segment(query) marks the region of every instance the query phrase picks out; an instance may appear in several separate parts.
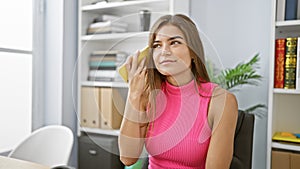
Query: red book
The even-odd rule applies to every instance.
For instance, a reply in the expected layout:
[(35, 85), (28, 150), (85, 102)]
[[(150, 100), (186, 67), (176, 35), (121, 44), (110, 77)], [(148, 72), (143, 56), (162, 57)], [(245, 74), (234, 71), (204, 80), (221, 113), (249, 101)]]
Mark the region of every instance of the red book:
[(285, 58), (286, 40), (285, 38), (275, 39), (275, 64), (274, 71), (275, 69), (274, 76), (274, 88), (284, 88), (284, 73), (285, 67), (284, 62), (285, 64)]

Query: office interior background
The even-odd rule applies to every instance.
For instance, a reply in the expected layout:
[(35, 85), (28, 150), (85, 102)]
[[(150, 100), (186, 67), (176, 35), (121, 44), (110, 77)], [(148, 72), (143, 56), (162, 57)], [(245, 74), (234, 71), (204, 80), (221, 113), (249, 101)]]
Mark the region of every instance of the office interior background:
[[(0, 107), (0, 133), (1, 137), (0, 148), (1, 153), (8, 151), (21, 139), (34, 129), (51, 124), (61, 124), (70, 127), (76, 135), (77, 131), (76, 96), (77, 81), (76, 76), (77, 59), (80, 55), (77, 51), (78, 4), (77, 0), (20, 0), (16, 1), (6, 1), (0, 2), (0, 18), (6, 23), (2, 23), (0, 34), (0, 58), (1, 94), (0, 99), (2, 103)], [(234, 66), (238, 63), (248, 60), (258, 52), (261, 58), (259, 72), (263, 77), (262, 82), (256, 87), (250, 87), (246, 86), (236, 94), (240, 109), (259, 103), (268, 105), (269, 65), (271, 18), (272, 0), (248, 0), (239, 1), (231, 0), (223, 1), (197, 0), (190, 0), (190, 14), (202, 32), (211, 43), (219, 56), (219, 61), (225, 68)], [(253, 169), (264, 169), (266, 164), (267, 114), (260, 118), (256, 118), (253, 151)], [(70, 162), (70, 166), (77, 166), (77, 141), (75, 143)]]

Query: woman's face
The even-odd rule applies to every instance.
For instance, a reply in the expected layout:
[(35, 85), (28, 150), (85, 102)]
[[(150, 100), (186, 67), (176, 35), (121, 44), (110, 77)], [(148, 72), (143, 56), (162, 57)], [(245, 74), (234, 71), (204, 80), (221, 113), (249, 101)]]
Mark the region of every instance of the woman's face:
[(191, 59), (189, 50), (187, 44), (186, 40), (181, 30), (173, 25), (169, 24), (164, 26), (159, 29), (153, 42), (153, 59), (156, 67), (160, 73), (166, 76), (168, 81), (170, 82), (170, 79), (175, 80), (182, 79), (183, 81), (182, 77), (188, 81), (191, 79), (192, 75), (190, 67), (191, 67)]

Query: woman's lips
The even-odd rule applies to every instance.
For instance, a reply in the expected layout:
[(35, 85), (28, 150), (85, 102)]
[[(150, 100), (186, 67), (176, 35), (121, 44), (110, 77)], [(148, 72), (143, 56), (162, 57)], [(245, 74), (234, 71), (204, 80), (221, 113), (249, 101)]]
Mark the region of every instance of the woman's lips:
[(160, 61), (160, 64), (167, 64), (176, 62), (176, 60), (172, 60), (168, 59), (169, 60), (164, 60)]

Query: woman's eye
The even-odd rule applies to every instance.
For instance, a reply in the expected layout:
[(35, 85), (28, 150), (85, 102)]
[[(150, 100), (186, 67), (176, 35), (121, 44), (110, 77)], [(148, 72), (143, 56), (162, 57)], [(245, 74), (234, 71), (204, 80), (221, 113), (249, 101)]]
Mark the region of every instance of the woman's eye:
[(181, 44), (181, 42), (177, 41), (173, 41), (172, 40), (171, 45), (174, 45)]
[(157, 48), (161, 46), (160, 44), (153, 44), (153, 48)]

